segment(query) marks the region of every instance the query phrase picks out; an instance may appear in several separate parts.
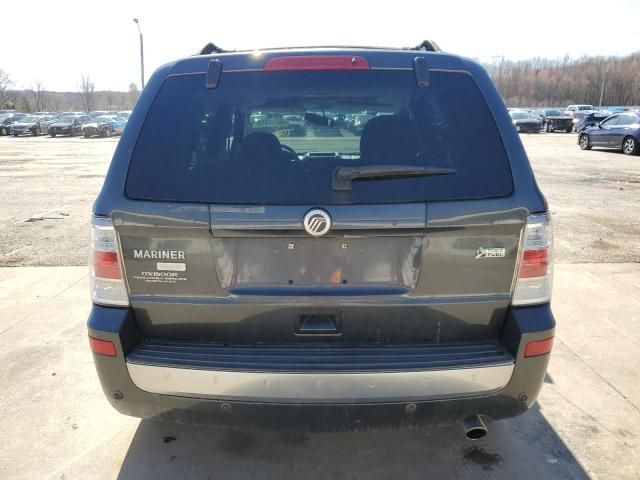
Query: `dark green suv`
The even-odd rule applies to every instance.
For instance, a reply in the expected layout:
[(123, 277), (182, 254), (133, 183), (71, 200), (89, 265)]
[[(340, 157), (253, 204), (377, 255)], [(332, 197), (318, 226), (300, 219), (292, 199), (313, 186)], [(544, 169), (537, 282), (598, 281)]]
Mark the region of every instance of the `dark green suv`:
[(534, 403), (543, 381), (555, 330), (551, 310), (551, 233), (546, 203), (536, 184), (530, 164), (503, 102), (483, 69), (476, 62), (440, 52), (428, 41), (416, 49), (308, 48), (226, 53), (218, 50), (169, 63), (156, 71), (141, 96), (118, 145), (101, 192), (94, 205), (91, 269), (93, 308), (88, 324), (94, 359), (105, 394), (116, 409), (128, 415), (235, 427), (295, 430), (343, 430), (464, 423), (470, 439), (487, 433), (480, 416), (500, 419), (522, 414)]

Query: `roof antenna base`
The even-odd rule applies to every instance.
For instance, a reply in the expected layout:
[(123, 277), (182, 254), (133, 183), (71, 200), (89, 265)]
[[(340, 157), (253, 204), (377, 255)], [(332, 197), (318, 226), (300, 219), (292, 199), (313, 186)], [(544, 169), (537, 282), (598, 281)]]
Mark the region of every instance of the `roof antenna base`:
[(213, 53), (226, 53), (227, 51), (219, 47), (213, 43), (209, 41), (198, 53), (198, 55), (209, 55)]
[(411, 47), (407, 49), (410, 50), (425, 51), (432, 52), (437, 52), (441, 51), (440, 47), (438, 45), (435, 41), (431, 40), (423, 40), (420, 44), (414, 47)]

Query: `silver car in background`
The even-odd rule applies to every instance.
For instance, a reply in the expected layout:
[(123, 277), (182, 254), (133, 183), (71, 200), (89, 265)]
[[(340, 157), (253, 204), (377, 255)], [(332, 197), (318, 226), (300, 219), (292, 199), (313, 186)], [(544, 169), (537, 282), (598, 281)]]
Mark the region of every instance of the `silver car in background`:
[(36, 136), (48, 133), (48, 126), (56, 121), (55, 117), (48, 115), (29, 115), (22, 118), (17, 122), (11, 125), (10, 133), (16, 137), (24, 134)]

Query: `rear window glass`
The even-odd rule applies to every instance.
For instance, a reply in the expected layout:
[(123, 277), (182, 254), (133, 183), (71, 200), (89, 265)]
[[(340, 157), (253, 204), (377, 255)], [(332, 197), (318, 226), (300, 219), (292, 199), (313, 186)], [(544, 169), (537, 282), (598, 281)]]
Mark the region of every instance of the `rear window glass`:
[[(127, 196), (141, 199), (214, 203), (271, 204), (389, 203), (506, 196), (512, 192), (511, 173), (500, 135), (483, 97), (472, 78), (467, 74), (448, 72), (431, 72), (428, 88), (417, 88), (414, 71), (372, 71), (259, 72), (223, 73), (217, 89), (206, 89), (204, 75), (170, 77), (164, 82), (147, 115), (132, 155), (126, 186)], [(338, 167), (394, 165), (446, 168), (456, 170), (453, 174), (428, 177), (358, 179), (353, 181), (351, 190), (341, 191), (332, 189), (333, 174)]]

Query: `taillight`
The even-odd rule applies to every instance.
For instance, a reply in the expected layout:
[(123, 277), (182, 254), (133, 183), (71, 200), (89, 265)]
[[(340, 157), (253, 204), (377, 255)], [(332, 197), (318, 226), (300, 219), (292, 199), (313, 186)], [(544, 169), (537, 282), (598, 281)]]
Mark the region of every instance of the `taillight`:
[(512, 300), (512, 305), (528, 305), (546, 303), (550, 301), (551, 296), (553, 271), (552, 266), (552, 231), (549, 214), (540, 214), (538, 215), (530, 215), (527, 220), (524, 231), (520, 255), (520, 259), (516, 283)]
[(90, 257), (90, 272), (92, 299), (94, 303), (111, 306), (129, 306), (129, 301), (119, 259), (117, 239), (113, 225), (110, 219), (102, 217), (92, 217), (92, 227)]

